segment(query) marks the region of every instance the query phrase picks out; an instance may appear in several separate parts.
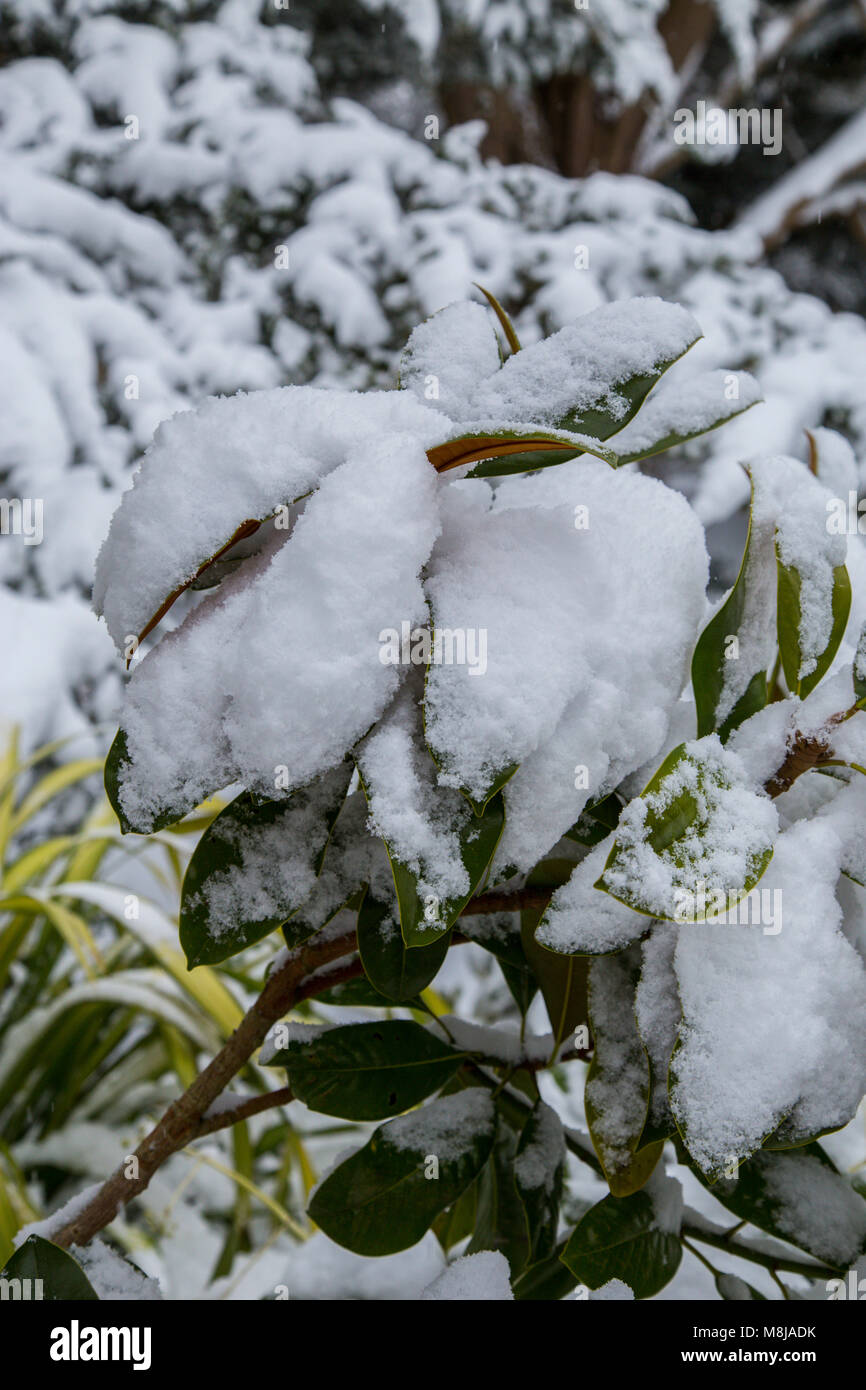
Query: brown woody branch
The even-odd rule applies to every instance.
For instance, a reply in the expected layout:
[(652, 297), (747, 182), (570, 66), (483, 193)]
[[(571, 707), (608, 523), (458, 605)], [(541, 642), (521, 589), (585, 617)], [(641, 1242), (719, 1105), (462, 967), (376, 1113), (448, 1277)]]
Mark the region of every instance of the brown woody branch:
[(53, 1242), (59, 1246), (84, 1245), (109, 1224), (131, 1199), (146, 1189), (155, 1172), (174, 1153), (207, 1130), (206, 1113), (235, 1075), (246, 1065), (273, 1025), (300, 1000), (333, 986), (337, 972), (322, 971), (322, 967), (355, 951), (358, 942), (355, 931), (334, 939), (307, 944), (293, 953), (270, 975), (262, 991), (227, 1042), (180, 1098), (171, 1104), (159, 1122), (88, 1203), (60, 1228), (50, 1234)]
[[(127, 1158), (86, 1205), (50, 1236), (58, 1246), (85, 1245), (117, 1216), (131, 1199), (145, 1190), (154, 1174), (170, 1156), (194, 1140), (276, 1106), (288, 1103), (293, 1097), (289, 1087), (248, 1098), (237, 1105), (208, 1116), (209, 1109), (262, 1043), (271, 1027), (301, 1001), (363, 974), (363, 965), (357, 954), (357, 934), (353, 931), (333, 939), (308, 943), (294, 952), (270, 975), (263, 989), (227, 1042), (181, 1097), (174, 1102), (134, 1152), (133, 1176), (126, 1176), (131, 1164)], [(784, 761), (764, 787), (773, 798), (785, 792), (801, 774), (832, 759), (832, 750), (824, 737), (798, 733), (791, 739)], [(550, 890), (526, 888), (512, 892), (486, 892), (470, 900), (462, 910), (462, 916), (527, 909), (544, 910), (550, 899)], [(831, 717), (828, 727), (845, 719), (850, 711)], [(468, 940), (462, 933), (454, 932), (453, 944)]]

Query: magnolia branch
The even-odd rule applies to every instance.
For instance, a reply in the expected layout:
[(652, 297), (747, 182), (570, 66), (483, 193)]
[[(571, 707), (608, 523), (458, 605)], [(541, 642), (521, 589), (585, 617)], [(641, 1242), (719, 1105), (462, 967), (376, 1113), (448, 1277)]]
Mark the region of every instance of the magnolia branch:
[[(294, 1099), (290, 1087), (238, 1100), (238, 1104), (216, 1108), (214, 1104), (263, 1043), (270, 1028), (300, 1002), (365, 973), (357, 949), (357, 935), (354, 930), (334, 938), (309, 942), (291, 953), (272, 970), (260, 994), (229, 1039), (183, 1095), (173, 1102), (153, 1129), (88, 1202), (50, 1236), (58, 1246), (84, 1245), (114, 1220), (126, 1204), (147, 1188), (152, 1177), (167, 1159), (192, 1141)], [(787, 790), (802, 773), (832, 760), (832, 750), (824, 737), (798, 733), (790, 740), (784, 760), (764, 789), (774, 798)], [(463, 907), (461, 916), (520, 910), (545, 910), (552, 891), (538, 888), (525, 888), (510, 892), (489, 891), (476, 896)], [(828, 727), (851, 716), (853, 708), (827, 720)], [(455, 931), (452, 944), (465, 943), (469, 938)], [(586, 1161), (591, 1161), (586, 1153), (579, 1154)]]
[[(152, 1131), (148, 1134), (129, 1158), (110, 1176), (97, 1193), (64, 1225), (50, 1234), (53, 1242), (61, 1246), (85, 1245), (114, 1218), (131, 1199), (146, 1189), (155, 1173), (170, 1156), (204, 1133), (209, 1133), (207, 1112), (261, 1045), (271, 1027), (297, 1003), (335, 984), (335, 973), (322, 968), (355, 952), (358, 943), (355, 931), (337, 938), (307, 944), (292, 953), (272, 971), (263, 989), (227, 1042), (181, 1097), (172, 1103)], [(212, 1129), (223, 1127), (215, 1122)]]

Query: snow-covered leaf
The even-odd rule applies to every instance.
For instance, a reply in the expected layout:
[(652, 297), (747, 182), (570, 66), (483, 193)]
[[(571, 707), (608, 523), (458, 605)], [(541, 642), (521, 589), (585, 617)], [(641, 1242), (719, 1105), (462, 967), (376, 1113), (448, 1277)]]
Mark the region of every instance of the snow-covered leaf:
[(802, 1249), (816, 1259), (842, 1271), (850, 1267), (866, 1250), (866, 1202), (838, 1170), (819, 1144), (813, 1144), (789, 1153), (759, 1151), (737, 1168), (734, 1177), (722, 1176), (711, 1185), (698, 1169), (697, 1176), (734, 1216)]
[(535, 1104), (521, 1132), (514, 1164), (514, 1181), (525, 1211), (529, 1242), (528, 1266), (549, 1258), (556, 1248), (559, 1218), (559, 1211), (565, 1173), (566, 1147), (562, 1124), (556, 1112), (540, 1099)]
[(307, 1210), (317, 1225), (339, 1244), (361, 1255), (382, 1256), (407, 1248), (421, 1239), (439, 1213), (456, 1200), (475, 1178), (490, 1155), (494, 1139), (495, 1111), (488, 1092), (472, 1087), (380, 1126), (363, 1148), (339, 1165), (317, 1188)]
[(281, 799), (263, 801), (244, 791), (211, 822), (198, 843), (187, 868), (181, 893), (180, 938), (190, 968), (204, 963), (215, 964), (227, 959), (276, 929), (297, 910), (310, 894), (323, 864), (326, 847), (353, 773), (347, 761), (307, 786)]
[(691, 671), (697, 717), (698, 737), (718, 731), (723, 742), (732, 730), (767, 703), (767, 668), (772, 638), (772, 611), (767, 612), (763, 569), (759, 552), (761, 538), (758, 534), (762, 519), (755, 514), (755, 483), (752, 477), (748, 534), (740, 567), (734, 586), (701, 634), (694, 651)]
[(758, 383), (747, 373), (731, 373), (720, 369), (691, 377), (662, 380), (631, 422), (608, 439), (612, 466), (619, 467), (655, 455), (712, 431), (754, 406), (761, 398)]
[(607, 1196), (583, 1217), (570, 1237), (562, 1258), (577, 1278), (591, 1289), (597, 1289), (612, 1279), (621, 1280), (632, 1289), (636, 1299), (651, 1298), (670, 1282), (678, 1268), (683, 1254), (679, 1236), (682, 1196), (678, 1182), (657, 1172), (643, 1190), (626, 1197)]
[(613, 1196), (626, 1197), (643, 1187), (658, 1162), (663, 1145), (659, 1140), (640, 1147), (647, 1120), (651, 1085), (650, 1069), (635, 1019), (635, 993), (639, 968), (639, 951), (633, 949), (592, 961), (589, 972), (589, 1023), (595, 1048), (585, 1087), (585, 1109), (591, 1138)]
[(825, 566), (814, 566), (811, 555), (807, 564), (785, 563), (783, 556), (788, 553), (782, 532), (777, 541), (778, 567), (778, 636), (784, 674), (790, 691), (803, 698), (811, 692), (829, 670), (844, 635), (851, 607), (852, 596), (850, 579), (844, 564), (833, 567), (830, 594), (826, 592)]
[(770, 799), (753, 786), (740, 759), (724, 749), (715, 734), (673, 749), (641, 793), (623, 812), (604, 870), (596, 885), (636, 911), (668, 920), (696, 922), (738, 903), (759, 881), (771, 859), (779, 820)]
[(359, 749), (355, 756), (370, 811), (370, 828), (382, 837), (388, 852), (396, 888), (403, 938), (408, 947), (428, 946), (450, 928), (469, 899), (479, 890), (500, 838), (505, 818), (501, 794), (488, 801), (481, 814), (476, 816), (458, 791), (436, 785), (436, 768), (424, 744), (419, 706), (407, 689)]

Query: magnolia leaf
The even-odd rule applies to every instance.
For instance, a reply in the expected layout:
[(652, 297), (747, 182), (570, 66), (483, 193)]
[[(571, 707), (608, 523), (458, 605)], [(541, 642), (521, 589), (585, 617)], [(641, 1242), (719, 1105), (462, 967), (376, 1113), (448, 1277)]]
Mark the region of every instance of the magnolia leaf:
[(477, 282), (473, 282), (478, 289), (485, 297), (496, 315), (512, 353), (520, 352), (520, 343), (512, 323), (509, 317), (495, 296), (482, 285)]
[[(642, 792), (623, 812), (603, 873), (595, 885), (641, 914), (677, 921), (702, 921), (732, 907), (757, 884), (771, 859), (779, 820), (770, 799), (738, 780), (743, 769), (738, 759), (727, 753), (714, 735), (695, 743), (680, 745), (669, 754)], [(730, 829), (735, 825), (742, 829), (736, 846), (730, 844)], [(716, 844), (725, 844), (726, 852), (718, 856)]]
[(791, 693), (803, 699), (815, 688), (829, 669), (844, 635), (851, 607), (852, 593), (847, 568), (843, 565), (834, 567), (831, 606), (831, 620), (826, 642), (820, 654), (806, 658), (801, 645), (803, 611), (804, 603), (814, 606), (818, 601), (817, 596), (803, 589), (804, 577), (795, 567), (783, 564), (777, 543), (777, 617), (779, 645), (785, 679)]
[(816, 1142), (795, 1150), (776, 1152), (760, 1149), (738, 1166), (732, 1161), (732, 1174), (713, 1181), (693, 1164), (694, 1175), (735, 1217), (795, 1246), (833, 1268), (844, 1272), (866, 1251), (866, 1202)]
[(651, 1082), (649, 1062), (638, 1031), (634, 1010), (635, 994), (640, 972), (640, 947), (632, 947), (622, 953), (594, 958), (589, 969), (589, 1021), (595, 1048), (585, 1086), (585, 1109), (590, 1135), (612, 1194), (622, 1198), (642, 1188), (654, 1170), (664, 1146), (660, 1140), (640, 1148), (649, 1109)]
[[(143, 627), (138, 635), (138, 646), (154, 630), (186, 590), (193, 587), (210, 587), (201, 582), (210, 567), (216, 565), (240, 542), (254, 535), (263, 523), (263, 519), (246, 519), (238, 527), (229, 539), (211, 555), (204, 559), (195, 572), (171, 592)], [(128, 669), (132, 658), (130, 654), (126, 663)]]
[(187, 868), (181, 893), (180, 938), (189, 966), (222, 962), (269, 934), (295, 913), (314, 887), (335, 820), (344, 801), (353, 771), (348, 761), (283, 799), (263, 801), (244, 791), (215, 818), (200, 839)]
[(451, 928), (464, 907), (479, 889), (501, 836), (505, 821), (504, 803), (501, 795), (496, 795), (485, 807), (481, 817), (470, 816), (458, 831), (462, 862), (467, 872), (470, 886), (467, 892), (459, 897), (442, 901), (433, 894), (419, 892), (419, 875), (396, 859), (386, 841), (398, 899), (401, 929), (406, 946), (414, 948), (431, 944)]
[(291, 1039), (285, 1051), (270, 1055), (268, 1064), (285, 1067), (292, 1093), (313, 1111), (356, 1121), (385, 1119), (412, 1108), (446, 1083), (460, 1066), (465, 1055), (455, 1051), (423, 1026), (411, 1020), (389, 1020), (350, 1024), (332, 1028), (306, 1042)]
[[(542, 907), (524, 909), (521, 913), (521, 934), (524, 952), (541, 988), (557, 1048), (582, 1025), (586, 1030), (589, 1041), (587, 988), (588, 962), (585, 957), (565, 956), (547, 949), (536, 940), (535, 933), (544, 911)], [(575, 866), (570, 859), (549, 859), (540, 862), (527, 877), (526, 887), (554, 890), (568, 881)]]
[[(563, 462), (575, 456), (576, 446), (587, 447), (583, 443), (540, 431), (523, 434), (505, 430), (491, 433), (464, 435), (428, 449), (427, 457), (439, 473), (486, 459), (500, 459), (508, 455), (530, 453), (558, 454), (562, 456), (550, 462)], [(609, 461), (605, 450), (599, 455)], [(540, 467), (539, 463), (533, 463), (532, 468)]]
[(133, 765), (129, 755), (125, 731), (121, 728), (117, 732), (107, 755), (104, 770), (104, 785), (107, 797), (118, 819), (122, 834), (134, 832), (144, 834), (152, 833), (168, 828), (190, 812), (198, 802), (163, 811), (145, 826), (138, 827), (129, 820), (121, 801), (121, 783), (124, 771)]
[(623, 1198), (608, 1196), (588, 1211), (577, 1225), (565, 1248), (561, 1258), (578, 1279), (592, 1289), (597, 1289), (612, 1279), (619, 1279), (632, 1289), (637, 1300), (651, 1298), (670, 1282), (679, 1267), (682, 1251), (679, 1235), (663, 1221), (659, 1221), (655, 1203), (647, 1189)]
[(545, 468), (559, 465), (579, 456), (586, 451), (578, 450), (564, 453), (547, 449), (540, 449), (516, 453), (511, 455), (500, 454), (484, 460), (476, 465), (466, 476), (471, 479), (509, 476), (526, 472), (532, 472)]
[(663, 382), (644, 404), (636, 419), (615, 434), (608, 446), (614, 454), (613, 465), (618, 467), (650, 457), (709, 433), (754, 406), (761, 398), (757, 382), (746, 373), (734, 373), (720, 369), (683, 380)]
[(0, 1279), (6, 1287), (14, 1281), (29, 1281), (29, 1295), (22, 1292), (21, 1296), (44, 1301), (98, 1301), (98, 1296), (78, 1263), (66, 1250), (35, 1234), (30, 1234), (15, 1251), (0, 1274)]
[[(702, 737), (718, 729), (723, 743), (735, 728), (766, 705), (768, 697), (766, 665), (749, 674), (742, 693), (721, 720), (718, 715), (725, 695), (725, 688), (732, 670), (732, 653), (738, 660), (749, 658), (748, 648), (741, 655), (739, 634), (744, 624), (751, 566), (757, 562), (752, 550), (754, 523), (754, 484), (751, 480), (751, 495), (749, 525), (741, 565), (734, 585), (724, 602), (700, 635), (693, 655), (691, 673), (697, 716), (698, 736)], [(743, 678), (737, 665), (737, 677), (742, 686)]]
[(451, 935), (447, 932), (426, 946), (407, 948), (396, 917), (397, 905), (381, 903), (367, 892), (358, 913), (358, 947), (365, 973), (371, 984), (392, 1002), (405, 1002), (415, 998), (431, 983), (446, 957)]
[(471, 1088), (443, 1098), (379, 1127), (365, 1146), (339, 1165), (317, 1188), (308, 1208), (310, 1217), (333, 1241), (362, 1256), (390, 1255), (418, 1243), (441, 1212), (453, 1204), (477, 1177), (492, 1152), (495, 1127), (495, 1108), (487, 1090)]
[(767, 1301), (765, 1296), (738, 1276), (726, 1273), (716, 1275), (715, 1280), (716, 1289), (722, 1299), (728, 1301)]
[(493, 1150), (477, 1181), (477, 1202), (475, 1227), (465, 1253), (473, 1254), (486, 1250), (500, 1251), (507, 1259), (512, 1278), (516, 1277), (528, 1262), (529, 1244), (525, 1214), (515, 1183), (518, 1135), (498, 1114)]
[(513, 1284), (514, 1300), (523, 1301), (559, 1301), (565, 1299), (578, 1282), (577, 1278), (562, 1260), (567, 1243), (563, 1240), (547, 1258), (529, 1266)]
[(866, 706), (866, 623), (864, 623), (859, 637), (853, 665), (853, 681), (857, 708), (862, 709)]
[(563, 1188), (566, 1158), (566, 1145), (562, 1123), (555, 1111), (542, 1100), (537, 1100), (521, 1132), (514, 1164), (514, 1181), (524, 1209), (529, 1245), (527, 1266), (546, 1260), (556, 1249), (560, 1205)]

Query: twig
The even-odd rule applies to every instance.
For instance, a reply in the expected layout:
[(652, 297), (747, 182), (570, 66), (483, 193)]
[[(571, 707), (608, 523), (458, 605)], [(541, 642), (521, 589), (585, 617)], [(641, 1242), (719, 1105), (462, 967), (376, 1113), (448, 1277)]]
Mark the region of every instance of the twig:
[(266, 1110), (290, 1103), (295, 1097), (289, 1086), (238, 1100), (237, 1104), (226, 1108), (212, 1115), (204, 1116), (194, 1138), (200, 1138), (238, 1123)]

